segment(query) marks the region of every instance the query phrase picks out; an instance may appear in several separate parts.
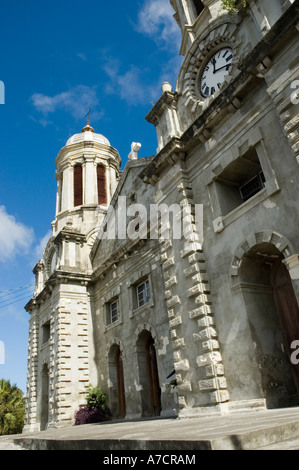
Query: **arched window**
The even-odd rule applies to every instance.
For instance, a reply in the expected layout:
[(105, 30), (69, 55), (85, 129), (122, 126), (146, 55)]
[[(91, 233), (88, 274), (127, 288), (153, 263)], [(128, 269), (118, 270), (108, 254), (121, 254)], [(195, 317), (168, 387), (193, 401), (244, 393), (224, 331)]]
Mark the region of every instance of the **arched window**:
[(79, 206), (83, 204), (83, 190), (82, 165), (79, 164), (74, 167), (74, 207)]
[(204, 8), (203, 2), (199, 0), (193, 0), (193, 2), (197, 15), (197, 16), (201, 13)]
[(102, 165), (98, 165), (97, 168), (97, 178), (98, 198), (98, 203), (99, 205), (108, 203), (107, 202), (106, 185), (106, 181), (105, 172), (106, 174), (105, 167)]

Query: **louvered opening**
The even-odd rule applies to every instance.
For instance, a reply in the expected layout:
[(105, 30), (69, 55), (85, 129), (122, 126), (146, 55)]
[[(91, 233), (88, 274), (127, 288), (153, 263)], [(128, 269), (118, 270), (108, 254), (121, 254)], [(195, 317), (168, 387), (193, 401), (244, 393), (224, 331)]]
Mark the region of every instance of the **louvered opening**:
[(77, 164), (74, 168), (74, 207), (79, 206), (83, 204), (83, 185), (82, 170), (82, 166)]
[(104, 166), (100, 165), (98, 165), (97, 170), (97, 177), (98, 197), (98, 203), (99, 205), (106, 204), (107, 202), (106, 187), (105, 168)]

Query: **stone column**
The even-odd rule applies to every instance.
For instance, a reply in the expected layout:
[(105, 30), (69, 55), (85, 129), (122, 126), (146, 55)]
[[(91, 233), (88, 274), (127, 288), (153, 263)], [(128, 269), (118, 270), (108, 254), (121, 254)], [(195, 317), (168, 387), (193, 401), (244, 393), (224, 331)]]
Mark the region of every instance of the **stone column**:
[(105, 169), (106, 187), (106, 199), (107, 205), (109, 205), (111, 200), (112, 192), (111, 180), (112, 172), (113, 171), (112, 168), (111, 163), (110, 166), (106, 166), (105, 164)]
[(110, 180), (111, 190), (111, 194), (109, 197), (109, 202), (117, 187), (117, 183), (118, 184), (116, 175), (117, 175), (115, 166), (110, 163), (110, 176), (111, 174)]
[(39, 330), (39, 321), (38, 308), (31, 313), (29, 332), (28, 355), (27, 380), (27, 388), (26, 397), (27, 395), (26, 405), (25, 426), (23, 432), (32, 432), (40, 430), (37, 418), (37, 398), (38, 376), (38, 352)]
[(94, 163), (95, 157), (93, 156), (86, 156), (84, 157), (85, 161), (85, 167), (84, 190), (84, 204), (95, 204), (97, 203), (96, 192), (96, 169)]
[(61, 176), (60, 176), (58, 171), (56, 171), (55, 176), (55, 177), (57, 181), (57, 186), (56, 203), (56, 217), (59, 212), (60, 212), (61, 190)]
[(63, 180), (62, 195), (62, 199), (61, 210), (64, 211), (69, 210), (73, 208), (73, 168), (71, 164), (69, 164), (63, 171)]

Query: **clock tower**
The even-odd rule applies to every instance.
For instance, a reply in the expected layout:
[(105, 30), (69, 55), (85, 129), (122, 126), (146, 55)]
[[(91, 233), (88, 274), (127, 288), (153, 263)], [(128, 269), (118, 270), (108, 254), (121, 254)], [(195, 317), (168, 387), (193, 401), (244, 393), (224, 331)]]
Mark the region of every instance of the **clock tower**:
[[(157, 202), (187, 204), (192, 208), (185, 216), (192, 242), (176, 239), (165, 250), (165, 285), (172, 287), (164, 293), (168, 299), (170, 324), (180, 415), (200, 412), (208, 407), (223, 412), (235, 410), (244, 405), (248, 409), (277, 403), (281, 400), (292, 403), (297, 377), (291, 370), (275, 339), (261, 333), (258, 323), (262, 318), (275, 322), (276, 339), (281, 335), (277, 314), (288, 315), (277, 299), (275, 291), (275, 267), (273, 261), (277, 256), (278, 271), (282, 274), (281, 258), (288, 267), (293, 259), (290, 239), (296, 240), (294, 232), (285, 237), (288, 201), (283, 199), (283, 180), (287, 187), (298, 169), (294, 156), (298, 157), (298, 104), (290, 99), (299, 74), (295, 43), (298, 39), (298, 3), (291, 0), (260, 0), (236, 1), (234, 11), (225, 10), (223, 0), (170, 0), (182, 34), (180, 53), (184, 58), (174, 87), (164, 82), (161, 96), (145, 119), (156, 126), (158, 145), (156, 159), (140, 173), (144, 181), (155, 188)], [(203, 207), (202, 240), (194, 223), (195, 204)], [(276, 371), (287, 398), (283, 398), (278, 386), (274, 391), (272, 363), (280, 364)], [(298, 312), (298, 302), (293, 291), (299, 288), (293, 274), (292, 307), (288, 310)], [(271, 312), (271, 319), (266, 319), (263, 301), (266, 297), (269, 304), (267, 312)], [(292, 334), (298, 335), (297, 328), (289, 323)], [(270, 351), (266, 350), (269, 343), (277, 345)], [(259, 256), (265, 260), (262, 268), (259, 262)], [(282, 347), (287, 352), (289, 340)], [(288, 248), (282, 249), (282, 239)], [(280, 217), (273, 216), (276, 208)], [(263, 268), (267, 273), (262, 281)], [(290, 172), (286, 179), (281, 175)], [(275, 236), (281, 239), (277, 245)], [(288, 294), (282, 301), (287, 302)]]

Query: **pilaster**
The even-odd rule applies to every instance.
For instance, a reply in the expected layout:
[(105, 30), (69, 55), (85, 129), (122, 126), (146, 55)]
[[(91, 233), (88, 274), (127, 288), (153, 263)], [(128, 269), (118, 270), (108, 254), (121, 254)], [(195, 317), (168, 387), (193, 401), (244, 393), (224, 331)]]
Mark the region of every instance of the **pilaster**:
[[(198, 229), (195, 218), (195, 207), (191, 185), (188, 183), (183, 161), (179, 159), (172, 168), (172, 177), (176, 182), (176, 201), (181, 207), (180, 215), (183, 226), (183, 235), (181, 239), (169, 239), (161, 240), (161, 257), (170, 332), (174, 357), (174, 364), (176, 375), (179, 412), (181, 416), (187, 416), (199, 413), (204, 413), (207, 406), (216, 405), (215, 412), (221, 412), (221, 405), (229, 400), (224, 370), (213, 312), (213, 308), (204, 255)], [(160, 190), (160, 197), (164, 204), (171, 197)], [(164, 175), (164, 181), (171, 178)], [(160, 189), (163, 184), (160, 179)]]
[(27, 382), (25, 414), (25, 426), (23, 432), (39, 431), (40, 430), (37, 413), (37, 404), (38, 382), (39, 337), (39, 331), (38, 310), (35, 310), (31, 315), (29, 326), (28, 358), (27, 363)]
[(72, 299), (64, 297), (63, 293), (53, 316), (53, 320), (51, 332), (50, 368), (50, 398), (49, 421), (48, 427), (59, 427), (68, 424), (73, 424), (75, 413), (81, 404), (84, 404), (85, 398), (86, 387), (89, 383), (89, 359), (88, 336), (88, 294), (83, 292), (75, 296), (71, 295)]
[(298, 26), (293, 28), (294, 32), (294, 41), (289, 44), (288, 49), (280, 59), (275, 62), (275, 65), (270, 61), (260, 69), (260, 76), (264, 78), (268, 86), (267, 90), (272, 100), (282, 126), (285, 135), (288, 141), (293, 154), (299, 165), (299, 74), (299, 61), (293, 58), (297, 57), (298, 33)]
[(89, 156), (84, 156), (85, 178), (83, 188), (84, 186), (84, 203), (88, 205), (89, 204), (97, 204), (96, 195), (97, 192), (96, 187), (96, 168), (94, 164), (95, 156), (91, 155), (87, 155)]

